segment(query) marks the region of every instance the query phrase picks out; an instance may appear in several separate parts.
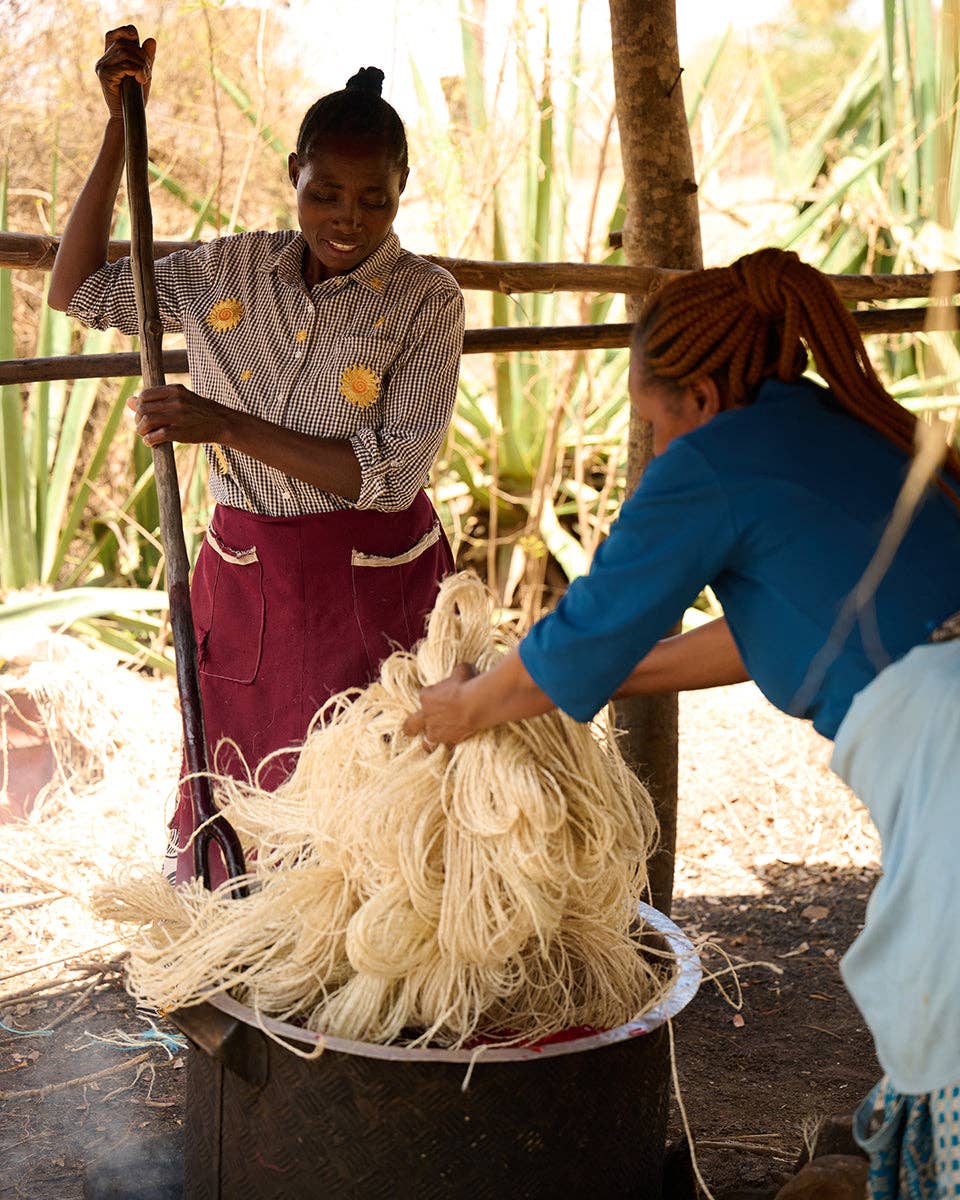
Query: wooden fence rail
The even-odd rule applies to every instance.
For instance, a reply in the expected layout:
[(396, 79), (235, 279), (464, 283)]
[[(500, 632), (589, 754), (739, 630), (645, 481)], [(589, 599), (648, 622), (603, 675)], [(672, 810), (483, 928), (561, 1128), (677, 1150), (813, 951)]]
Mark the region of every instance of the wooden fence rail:
[[(507, 294), (557, 291), (630, 294), (645, 294), (659, 281), (685, 272), (664, 269), (581, 263), (490, 262), (426, 255), (425, 257), (450, 271), (462, 288)], [(878, 301), (929, 297), (934, 276), (930, 273), (895, 275), (829, 275), (840, 295), (847, 301)], [(51, 268), (59, 241), (57, 237), (0, 232), (0, 268), (27, 270), (47, 270)], [(158, 241), (154, 243), (155, 258), (178, 250), (194, 248), (202, 243), (187, 241)], [(129, 242), (113, 241), (108, 248), (112, 260), (129, 255)], [(960, 293), (960, 280), (954, 275), (949, 294)]]
[[(464, 354), (507, 352), (522, 350), (581, 350), (601, 348), (621, 348), (629, 345), (631, 329), (629, 322), (603, 325), (520, 327), (497, 327), (465, 331)], [(0, 385), (89, 378), (115, 378), (140, 375), (140, 359), (138, 353), (118, 352), (98, 355), (80, 355), (0, 361)], [(935, 310), (920, 308), (855, 312), (853, 316), (862, 334), (906, 332), (929, 328), (931, 311), (936, 311), (937, 327), (952, 318), (955, 324), (942, 326), (953, 329), (960, 320), (959, 306)], [(163, 352), (163, 370), (166, 375), (187, 374), (187, 351), (172, 349)]]
[[(685, 272), (664, 269), (579, 263), (521, 263), (466, 260), (427, 255), (430, 260), (448, 269), (463, 288), (507, 294), (556, 291), (626, 294), (644, 294), (662, 280)], [(628, 347), (631, 327), (627, 322), (600, 325), (500, 327), (465, 331), (464, 354), (509, 352), (523, 350), (578, 350)], [(0, 385), (44, 381), (139, 376), (141, 362), (137, 353), (0, 360)], [(928, 298), (936, 276), (932, 274), (829, 276), (846, 302), (867, 302)], [(921, 306), (853, 311), (854, 319), (863, 335), (914, 332), (930, 327), (956, 329), (960, 323), (960, 306), (933, 308)], [(0, 267), (15, 270), (50, 270), (56, 253), (59, 238), (0, 231)], [(162, 357), (165, 374), (185, 374), (188, 368), (185, 350), (167, 350)], [(186, 241), (155, 241), (155, 258), (202, 244)], [(111, 262), (130, 253), (130, 242), (114, 241), (108, 245)], [(944, 287), (941, 279), (938, 295), (956, 295), (960, 290), (960, 277), (955, 272)]]

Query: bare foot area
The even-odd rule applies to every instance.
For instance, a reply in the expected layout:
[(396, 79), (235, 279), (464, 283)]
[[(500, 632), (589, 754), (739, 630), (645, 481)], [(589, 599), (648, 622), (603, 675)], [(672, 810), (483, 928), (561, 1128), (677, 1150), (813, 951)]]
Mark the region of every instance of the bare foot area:
[[(869, 1036), (840, 979), (837, 962), (856, 934), (877, 871), (878, 851), (872, 828), (860, 805), (828, 770), (829, 746), (802, 724), (778, 715), (750, 685), (684, 696), (681, 703), (681, 793), (674, 918), (699, 946), (705, 972), (714, 974), (675, 1023), (677, 1073), (700, 1170), (717, 1200), (771, 1197), (791, 1172), (821, 1118), (850, 1112), (878, 1075)], [(113, 930), (89, 917), (83, 900), (90, 887), (121, 865), (158, 863), (163, 851), (165, 817), (174, 796), (179, 721), (172, 684), (135, 677), (100, 658), (81, 656), (79, 701), (71, 706), (62, 698), (56, 779), (25, 819), (0, 821), (0, 906), (5, 928), (0, 955), (0, 1196), (52, 1200), (102, 1196), (176, 1196), (185, 1117), (182, 1042), (168, 1022), (138, 1011), (123, 990)], [(674, 1101), (670, 1135), (680, 1137), (682, 1121)], [(0, 684), (9, 693), (14, 681), (5, 674)]]

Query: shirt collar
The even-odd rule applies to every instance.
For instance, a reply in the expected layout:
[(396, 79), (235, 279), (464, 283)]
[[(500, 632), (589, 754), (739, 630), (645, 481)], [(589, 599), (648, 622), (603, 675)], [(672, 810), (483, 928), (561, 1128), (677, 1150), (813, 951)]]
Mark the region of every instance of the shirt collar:
[(805, 394), (818, 396), (822, 399), (829, 390), (815, 380), (806, 375), (802, 375), (787, 383), (773, 377), (769, 377), (761, 381), (756, 391), (755, 402), (775, 402), (786, 397), (792, 398)]
[[(391, 229), (377, 250), (365, 259), (351, 272), (325, 280), (318, 286), (333, 292), (338, 291), (354, 281), (379, 295), (385, 291), (401, 254), (401, 248), (398, 235)], [(298, 231), (265, 265), (263, 269), (274, 273), (285, 282), (297, 287), (305, 288), (302, 272), (302, 264), (306, 246), (302, 233)]]

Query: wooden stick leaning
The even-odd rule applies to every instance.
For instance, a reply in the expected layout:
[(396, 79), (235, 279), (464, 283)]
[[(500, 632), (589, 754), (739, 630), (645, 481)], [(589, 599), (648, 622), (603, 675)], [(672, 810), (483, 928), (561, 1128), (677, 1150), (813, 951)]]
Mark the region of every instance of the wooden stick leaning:
[[(236, 834), (214, 806), (208, 773), (205, 733), (199, 684), (196, 643), (189, 591), (189, 564), (184, 537), (174, 449), (170, 442), (153, 447), (153, 460), (159, 504), (161, 541), (164, 549), (167, 587), (183, 726), (185, 755), (196, 826), (199, 830), (194, 841), (194, 871), (210, 887), (209, 846), (214, 841), (223, 853), (229, 876), (245, 874), (244, 858)], [(157, 298), (154, 267), (152, 217), (148, 187), (146, 123), (142, 87), (131, 75), (121, 85), (125, 133), (126, 182), (131, 219), (131, 261), (140, 328), (141, 373), (146, 387), (163, 387), (162, 325)], [(247, 895), (247, 888), (238, 886), (233, 894)]]

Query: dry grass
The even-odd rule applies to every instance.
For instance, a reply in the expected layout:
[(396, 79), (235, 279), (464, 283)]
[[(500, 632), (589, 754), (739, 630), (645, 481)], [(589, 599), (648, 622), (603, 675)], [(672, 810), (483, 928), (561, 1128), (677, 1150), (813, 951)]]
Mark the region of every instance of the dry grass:
[[(109, 652), (91, 649), (72, 638), (54, 637), (41, 649), (6, 660), (0, 680), (0, 710), (11, 720), (11, 702), (22, 709), (24, 693), (33, 698), (56, 757), (54, 774), (25, 820), (0, 824), (0, 907), (5, 933), (0, 945), (0, 997), (68, 971), (56, 962), (74, 956), (111, 958), (113, 928), (92, 918), (85, 902), (89, 889), (124, 863), (161, 860), (165, 846), (165, 816), (173, 799), (178, 767), (179, 716), (174, 685), (169, 680), (151, 680), (123, 668)], [(4, 735), (2, 753), (15, 787), (16, 760)], [(0, 817), (7, 796), (0, 794)]]

